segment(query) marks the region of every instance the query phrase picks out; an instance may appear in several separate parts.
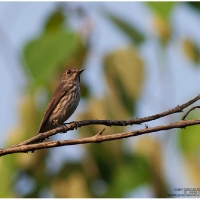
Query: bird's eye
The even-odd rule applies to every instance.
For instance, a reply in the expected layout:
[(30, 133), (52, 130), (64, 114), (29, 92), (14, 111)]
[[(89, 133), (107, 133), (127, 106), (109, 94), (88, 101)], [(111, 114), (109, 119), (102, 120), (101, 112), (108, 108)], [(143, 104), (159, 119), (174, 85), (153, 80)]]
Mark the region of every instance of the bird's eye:
[(71, 70), (69, 70), (68, 69), (67, 74), (70, 74), (71, 72)]

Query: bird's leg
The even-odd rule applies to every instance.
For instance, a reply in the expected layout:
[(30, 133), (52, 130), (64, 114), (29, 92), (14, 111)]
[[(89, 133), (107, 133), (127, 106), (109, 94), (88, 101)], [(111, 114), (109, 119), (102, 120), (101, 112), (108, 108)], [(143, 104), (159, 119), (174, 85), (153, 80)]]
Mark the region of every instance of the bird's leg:
[(79, 126), (79, 123), (77, 121), (73, 121), (73, 124), (74, 122), (76, 126), (75, 129), (77, 130)]
[[(57, 120), (55, 119), (53, 120), (52, 121), (53, 125), (57, 127), (62, 126), (63, 126), (63, 124), (59, 124)], [(66, 132), (62, 132), (60, 133), (64, 133)]]

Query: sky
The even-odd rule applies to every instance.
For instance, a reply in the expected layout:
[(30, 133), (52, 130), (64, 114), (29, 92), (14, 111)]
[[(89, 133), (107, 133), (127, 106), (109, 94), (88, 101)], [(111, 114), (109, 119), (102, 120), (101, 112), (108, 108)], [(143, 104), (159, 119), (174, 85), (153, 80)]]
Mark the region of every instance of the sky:
[[(94, 95), (100, 97), (102, 93), (106, 90), (106, 85), (102, 83), (103, 77), (101, 69), (101, 62), (102, 58), (106, 53), (110, 52), (119, 47), (124, 47), (129, 44), (129, 40), (117, 31), (114, 26), (100, 15), (101, 7), (105, 7), (109, 10), (115, 12), (120, 16), (137, 26), (143, 32), (145, 32), (149, 40), (141, 47), (140, 52), (146, 62), (145, 64), (147, 77), (145, 81), (143, 94), (138, 105), (138, 117), (142, 117), (161, 112), (163, 108), (168, 109), (185, 102), (195, 97), (199, 92), (199, 69), (195, 68), (181, 53), (180, 41), (183, 37), (188, 36), (194, 39), (196, 43), (200, 45), (200, 39), (199, 35), (200, 25), (198, 14), (186, 6), (182, 5), (177, 5), (173, 12), (172, 17), (173, 25), (175, 32), (174, 37), (178, 38), (177, 43), (171, 43), (167, 49), (166, 64), (157, 58), (163, 53), (159, 51), (158, 44), (155, 38), (155, 32), (151, 27), (152, 11), (141, 2), (119, 2), (115, 4), (109, 2), (107, 3), (94, 4), (90, 2), (87, 4), (83, 3), (92, 19), (96, 25), (94, 29), (94, 37), (99, 38), (95, 42), (94, 48), (87, 62), (87, 73), (84, 72), (84, 78), (88, 80)], [(19, 121), (18, 115), (19, 101), (20, 97), (23, 93), (26, 82), (26, 78), (21, 67), (21, 63), (22, 47), (32, 38), (39, 34), (46, 18), (55, 9), (55, 2), (0, 2), (0, 88), (2, 93), (0, 101), (0, 117), (1, 121), (0, 132), (1, 139), (0, 146), (4, 145), (8, 133)], [(182, 179), (182, 185), (186, 187), (192, 184), (185, 174), (183, 159), (179, 155), (179, 159), (172, 153), (177, 151), (177, 149), (173, 149), (171, 144), (166, 144), (169, 153), (165, 155), (167, 161), (173, 158), (174, 170), (170, 170), (166, 162), (166, 172), (172, 185), (176, 186), (177, 182), (174, 178), (174, 174), (179, 174)], [(67, 154), (67, 158), (73, 155), (74, 157), (79, 158), (82, 150), (78, 147), (70, 147), (71, 149)], [(162, 105), (158, 105), (161, 95), (165, 95), (166, 98)], [(158, 84), (160, 73), (163, 77), (161, 83), (163, 87)], [(165, 70), (171, 70), (171, 77), (167, 77)], [(152, 126), (164, 121), (160, 120), (157, 122), (151, 122)], [(79, 22), (74, 23), (75, 28), (79, 28)], [(178, 170), (177, 166), (183, 166), (183, 170)], [(72, 154), (76, 148), (76, 155)], [(98, 89), (93, 86), (98, 84)], [(160, 67), (160, 64), (167, 67)], [(178, 183), (180, 187), (180, 180)], [(152, 95), (154, 100), (151, 99)]]

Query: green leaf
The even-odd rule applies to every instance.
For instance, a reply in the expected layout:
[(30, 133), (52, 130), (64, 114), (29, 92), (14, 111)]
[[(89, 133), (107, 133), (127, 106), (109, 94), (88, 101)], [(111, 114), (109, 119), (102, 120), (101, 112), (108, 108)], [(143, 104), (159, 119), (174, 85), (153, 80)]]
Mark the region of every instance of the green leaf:
[(63, 23), (64, 25), (65, 18), (62, 8), (58, 8), (55, 12), (53, 12), (46, 22), (44, 29), (45, 29), (45, 33), (52, 32), (52, 31), (56, 31), (63, 28)]
[[(185, 55), (189, 60), (195, 64), (198, 64), (200, 60), (200, 51), (198, 47), (194, 41), (193, 41), (189, 38), (184, 38), (184, 40), (182, 42), (182, 48)], [(195, 65), (198, 67), (199, 67), (199, 65)]]
[[(178, 141), (180, 145), (181, 148), (185, 154), (190, 155), (199, 154), (200, 148), (200, 127), (199, 125), (195, 125), (195, 126), (188, 127), (180, 130), (178, 136)], [(196, 119), (200, 118), (199, 111), (198, 109), (198, 113), (196, 110), (194, 113), (194, 111), (187, 117), (188, 121), (190, 119)]]
[(177, 3), (175, 2), (146, 2), (158, 15), (162, 16), (165, 20), (169, 21), (169, 17), (175, 4)]
[(123, 20), (120, 18), (107, 12), (106, 11), (105, 16), (115, 25), (132, 40), (133, 43), (138, 44), (142, 43), (144, 40), (145, 39), (143, 34), (134, 27), (124, 20)]
[[(119, 50), (108, 55), (106, 57), (104, 61), (104, 66), (106, 78), (108, 84), (110, 88), (109, 98), (111, 99), (112, 98), (111, 102), (118, 104), (118, 108), (117, 111), (119, 111), (120, 107), (119, 108), (120, 105), (125, 107), (130, 116), (126, 116), (129, 117), (133, 114), (134, 102), (139, 96), (141, 92), (144, 75), (144, 68), (142, 60), (135, 49), (131, 48), (128, 48), (126, 49)], [(119, 102), (120, 100), (120, 104), (119, 106)], [(118, 114), (120, 117), (119, 113)]]
[(25, 67), (27, 71), (31, 74), (35, 81), (35, 84), (40, 84), (49, 81), (52, 76), (56, 71), (57, 68), (63, 65), (79, 51), (83, 46), (82, 42), (78, 34), (71, 32), (67, 32), (63, 30), (62, 31), (58, 31), (53, 33), (54, 34), (47, 34), (35, 39), (31, 41), (26, 45), (24, 49)]
[(187, 2), (187, 4), (188, 4), (192, 7), (198, 10), (199, 12), (200, 10), (200, 2)]
[(12, 180), (15, 170), (17, 169), (16, 164), (16, 157), (15, 155), (9, 156), (10, 155), (2, 157), (1, 156), (0, 165), (0, 176), (2, 181), (3, 181), (0, 187), (0, 197), (3, 198), (8, 198), (13, 197), (14, 194), (13, 193), (12, 188), (11, 190), (13, 183), (13, 178)]
[(113, 174), (113, 178), (112, 182), (108, 191), (107, 197), (121, 198), (132, 190), (141, 185), (147, 183), (150, 179), (151, 172), (150, 171), (150, 167), (145, 157), (135, 154), (127, 159), (125, 162), (121, 163), (121, 165), (116, 166), (117, 168)]

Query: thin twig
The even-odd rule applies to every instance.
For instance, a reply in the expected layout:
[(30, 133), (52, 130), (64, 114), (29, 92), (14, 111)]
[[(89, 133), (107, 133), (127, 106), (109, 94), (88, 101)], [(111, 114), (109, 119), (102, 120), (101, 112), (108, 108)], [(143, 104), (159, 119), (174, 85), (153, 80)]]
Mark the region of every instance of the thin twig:
[(105, 130), (105, 128), (104, 128), (94, 136), (98, 137), (102, 135), (102, 134)]
[(182, 120), (186, 120), (185, 119), (191, 111), (197, 108), (200, 108), (200, 106), (197, 106), (193, 107), (189, 110), (188, 111), (182, 118)]

